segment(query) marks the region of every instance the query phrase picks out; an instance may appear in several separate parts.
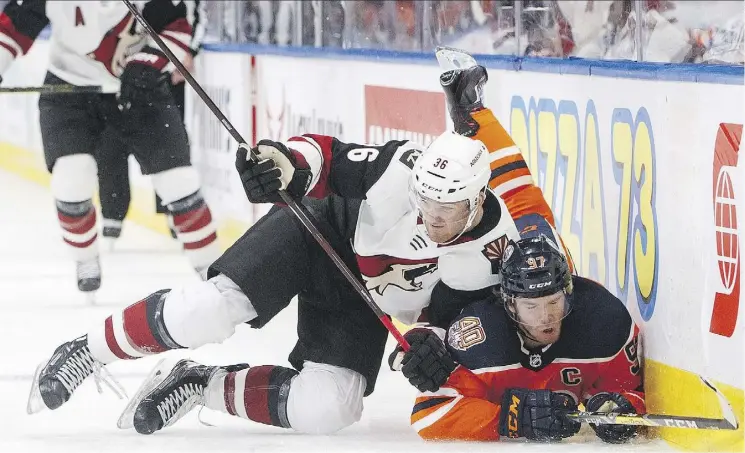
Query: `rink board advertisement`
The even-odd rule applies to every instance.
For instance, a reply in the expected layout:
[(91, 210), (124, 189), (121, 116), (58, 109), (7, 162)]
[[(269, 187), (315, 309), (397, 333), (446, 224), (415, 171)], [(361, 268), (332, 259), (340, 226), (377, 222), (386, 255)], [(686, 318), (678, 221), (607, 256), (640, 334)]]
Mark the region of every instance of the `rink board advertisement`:
[[(522, 149), (532, 173), (556, 215), (557, 226), (581, 273), (602, 283), (625, 302), (644, 332), (646, 398), (650, 412), (712, 417), (721, 417), (716, 397), (699, 382), (698, 374), (711, 378), (731, 401), (742, 425), (743, 410), (744, 318), (742, 303), (738, 211), (745, 212), (745, 163), (739, 159), (743, 120), (743, 85), (662, 81), (490, 69), (485, 100)], [(305, 132), (334, 135), (348, 142), (381, 143), (391, 139), (411, 139), (426, 145), (449, 125), (445, 100), (439, 86), (437, 65), (422, 64), (261, 55), (204, 51), (197, 60), (196, 77), (242, 135), (250, 142), (264, 138), (280, 140)], [(248, 204), (233, 168), (236, 143), (188, 88), (186, 120), (192, 144), (193, 161), (203, 178), (205, 194), (214, 207), (226, 246), (266, 211)], [(46, 184), (40, 153), (35, 96), (3, 97), (13, 107), (0, 109), (0, 166)], [(660, 432), (674, 447), (697, 450), (742, 449), (742, 428), (736, 433), (665, 429)], [(36, 44), (34, 53), (9, 74), (7, 85), (38, 84), (43, 76), (43, 49)], [(142, 207), (134, 220), (160, 228), (147, 207)], [(147, 179), (138, 177), (133, 182), (144, 191), (150, 189)], [(22, 65), (40, 78), (19, 77)]]

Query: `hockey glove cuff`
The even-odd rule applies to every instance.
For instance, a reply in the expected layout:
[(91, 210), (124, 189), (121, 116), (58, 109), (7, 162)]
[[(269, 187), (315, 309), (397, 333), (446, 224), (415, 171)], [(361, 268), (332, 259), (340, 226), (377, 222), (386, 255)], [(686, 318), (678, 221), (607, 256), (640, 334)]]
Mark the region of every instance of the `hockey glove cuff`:
[[(588, 412), (598, 412), (608, 414), (612, 413), (619, 414), (635, 414), (637, 411), (630, 401), (625, 397), (618, 393), (611, 393), (603, 392), (595, 395), (590, 398), (585, 405)], [(639, 426), (627, 425), (603, 425), (589, 424), (599, 438), (608, 443), (618, 444), (627, 442), (631, 438), (635, 436)]]
[(502, 400), (498, 430), (500, 435), (512, 438), (524, 437), (530, 440), (545, 441), (555, 441), (570, 437), (577, 433), (581, 427), (580, 423), (570, 420), (563, 416), (563, 413), (575, 410), (577, 406), (571, 398), (567, 395), (546, 390), (535, 390), (515, 388), (505, 389)]

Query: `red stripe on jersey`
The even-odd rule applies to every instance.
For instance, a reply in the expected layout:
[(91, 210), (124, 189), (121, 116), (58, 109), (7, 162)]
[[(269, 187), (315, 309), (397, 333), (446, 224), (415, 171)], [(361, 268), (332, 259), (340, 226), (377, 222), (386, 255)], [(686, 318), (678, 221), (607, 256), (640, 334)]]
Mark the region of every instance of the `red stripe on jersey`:
[(7, 49), (14, 58), (17, 57), (17, 51), (11, 46), (4, 42), (0, 41), (0, 47)]
[(205, 238), (199, 241), (188, 243), (184, 243), (183, 246), (185, 250), (194, 250), (202, 248), (210, 244), (215, 241), (217, 237), (216, 233), (213, 233)]
[(193, 30), (191, 25), (186, 18), (179, 18), (166, 25), (162, 31), (171, 31), (185, 33), (191, 35)]
[(34, 41), (31, 37), (25, 35), (17, 30), (10, 17), (4, 13), (0, 13), (0, 32), (6, 35), (16, 42), (22, 50), (24, 54), (28, 52)]
[(227, 374), (224, 380), (224, 403), (226, 407), (227, 412), (231, 415), (237, 415), (235, 404), (235, 377), (236, 373), (232, 372)]
[(177, 214), (173, 216), (173, 221), (176, 231), (180, 233), (188, 233), (197, 231), (208, 226), (212, 221), (211, 212), (206, 204), (202, 204), (199, 208), (185, 212), (182, 214)]
[(124, 309), (123, 316), (123, 325), (125, 334), (131, 345), (136, 350), (145, 354), (154, 354), (168, 350), (158, 343), (153, 334), (147, 320), (147, 307), (146, 300), (142, 300)]
[(247, 373), (244, 391), (244, 404), (248, 418), (254, 421), (265, 424), (273, 425), (269, 410), (269, 406), (270, 376), (274, 366), (260, 366), (250, 368)]
[(130, 356), (124, 352), (118, 344), (115, 337), (113, 329), (113, 321), (110, 315), (105, 321), (105, 340), (107, 345), (109, 349), (114, 355), (120, 359), (134, 359), (135, 357)]
[[(306, 195), (311, 198), (322, 198), (332, 193), (328, 185), (328, 181), (332, 159), (332, 155), (333, 137), (313, 134), (306, 134), (302, 137), (293, 137), (288, 141), (304, 141), (317, 148), (320, 146), (320, 150), (322, 157), (322, 164), (317, 182), (313, 189)], [(306, 139), (304, 137), (312, 138), (313, 142)]]
[(116, 70), (112, 66), (114, 62), (114, 57), (121, 38), (122, 32), (130, 26), (132, 22), (132, 17), (130, 13), (127, 13), (121, 20), (121, 21), (105, 34), (97, 48), (92, 52), (87, 55), (100, 63), (102, 63), (111, 74), (115, 74)]

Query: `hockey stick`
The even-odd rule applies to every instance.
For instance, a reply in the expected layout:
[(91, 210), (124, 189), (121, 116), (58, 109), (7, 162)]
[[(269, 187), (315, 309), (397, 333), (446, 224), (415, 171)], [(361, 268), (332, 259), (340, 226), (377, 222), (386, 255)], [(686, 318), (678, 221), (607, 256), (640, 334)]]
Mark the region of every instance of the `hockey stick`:
[(731, 406), (724, 396), (713, 384), (703, 377), (699, 376), (703, 383), (716, 393), (724, 418), (718, 419), (697, 417), (651, 414), (611, 414), (581, 411), (566, 413), (565, 417), (581, 422), (585, 422), (600, 425), (608, 424), (623, 425), (631, 425), (674, 428), (719, 430), (737, 430), (739, 426), (738, 421)]
[[(295, 201), (285, 190), (280, 190), (279, 194), (282, 200), (310, 233), (366, 303), (373, 311), (386, 328), (393, 336), (404, 351), (408, 351), (411, 347), (406, 340), (390, 319), (376, 303), (366, 288), (356, 277), (310, 219), (310, 214), (305, 207)], [(160, 49), (175, 66), (201, 99), (218, 119), (233, 138), (240, 144), (246, 142), (195, 79), (166, 45), (130, 0), (122, 0), (137, 20), (144, 28)], [(251, 159), (256, 161), (256, 157), (251, 150)]]
[(19, 87), (0, 87), (0, 94), (5, 93), (31, 93), (54, 94), (94, 93), (102, 93), (102, 86), (79, 86), (67, 84), (60, 84), (58, 85), (48, 85)]

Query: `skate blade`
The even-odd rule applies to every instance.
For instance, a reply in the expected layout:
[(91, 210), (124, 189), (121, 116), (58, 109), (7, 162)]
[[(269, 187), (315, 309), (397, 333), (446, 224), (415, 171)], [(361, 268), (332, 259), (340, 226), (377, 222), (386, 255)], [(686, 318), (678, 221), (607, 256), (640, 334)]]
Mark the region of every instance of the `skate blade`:
[(44, 365), (43, 363), (37, 366), (33, 377), (26, 410), (29, 415), (37, 413), (47, 408), (41, 396), (39, 384), (40, 375)]
[(130, 429), (134, 428), (134, 412), (144, 396), (148, 394), (164, 380), (169, 375), (171, 370), (175, 364), (172, 360), (166, 359), (162, 359), (156, 365), (140, 386), (135, 394), (131, 399), (121, 414), (117, 422), (117, 427), (121, 429)]
[(86, 292), (84, 293), (86, 302), (86, 304), (91, 306), (96, 305), (96, 300), (97, 302), (96, 295), (96, 291), (89, 291), (91, 292)]
[(466, 69), (477, 65), (477, 63), (473, 57), (465, 51), (460, 49), (442, 46), (436, 48), (435, 56), (440, 67), (443, 72), (450, 70), (461, 69)]

